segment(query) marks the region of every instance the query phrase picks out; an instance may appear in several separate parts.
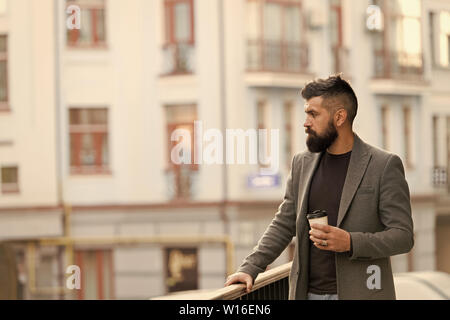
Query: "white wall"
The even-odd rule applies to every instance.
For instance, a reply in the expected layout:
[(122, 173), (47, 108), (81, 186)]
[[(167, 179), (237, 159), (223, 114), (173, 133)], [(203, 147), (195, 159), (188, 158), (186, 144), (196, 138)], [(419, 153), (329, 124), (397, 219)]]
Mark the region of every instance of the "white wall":
[(37, 2), (24, 0), (8, 1), (6, 14), (0, 17), (0, 32), (8, 35), (8, 82), (11, 112), (0, 112), (0, 140), (12, 141), (12, 146), (0, 146), (0, 165), (17, 165), (19, 173), (18, 178), (20, 193), (16, 194), (0, 194), (0, 207), (31, 206), (52, 206), (58, 203), (57, 196), (55, 126), (55, 73), (53, 1), (48, 0)]

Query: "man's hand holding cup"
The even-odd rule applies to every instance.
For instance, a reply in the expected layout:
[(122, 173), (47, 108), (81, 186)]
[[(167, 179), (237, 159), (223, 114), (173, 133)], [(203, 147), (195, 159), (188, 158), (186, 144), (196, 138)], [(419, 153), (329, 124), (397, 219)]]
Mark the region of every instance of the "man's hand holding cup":
[(322, 250), (332, 251), (337, 252), (345, 252), (350, 251), (350, 240), (351, 242), (350, 234), (346, 231), (342, 229), (328, 225), (327, 215), (325, 210), (315, 210), (312, 214), (308, 214), (307, 217), (311, 227), (310, 234), (310, 238), (313, 242), (316, 247)]

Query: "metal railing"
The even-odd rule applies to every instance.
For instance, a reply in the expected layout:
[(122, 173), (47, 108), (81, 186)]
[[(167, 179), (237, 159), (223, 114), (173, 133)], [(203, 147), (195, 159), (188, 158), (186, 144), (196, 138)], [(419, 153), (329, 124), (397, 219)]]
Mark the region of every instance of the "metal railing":
[(447, 168), (443, 167), (434, 167), (433, 169), (432, 178), (433, 186), (437, 188), (442, 187), (446, 187), (448, 183), (448, 175)]
[(189, 74), (194, 73), (195, 67), (195, 47), (193, 44), (185, 43), (179, 43), (175, 44), (168, 44), (163, 47), (164, 61), (163, 69), (162, 73), (165, 75), (180, 74)]
[(309, 64), (309, 54), (308, 47), (305, 43), (284, 42), (280, 41), (258, 40), (248, 40), (247, 47), (247, 67), (248, 71), (261, 71), (299, 73), (306, 72)]
[(253, 285), (251, 293), (246, 293), (246, 286), (243, 284), (235, 284), (215, 290), (209, 291), (194, 291), (187, 293), (178, 293), (160, 297), (152, 298), (155, 300), (288, 300), (289, 288), (289, 274), (292, 266), (292, 262), (290, 262), (277, 267), (276, 267), (258, 275)]
[(375, 78), (385, 78), (389, 79), (404, 78), (410, 79), (411, 78), (422, 78), (424, 71), (423, 65), (424, 63), (422, 54), (416, 54), (405, 52), (376, 50), (374, 53), (374, 74)]
[(198, 186), (198, 171), (192, 170), (190, 166), (181, 165), (171, 170), (166, 171), (167, 190), (169, 198), (173, 200), (183, 200), (190, 199), (196, 195), (196, 191)]

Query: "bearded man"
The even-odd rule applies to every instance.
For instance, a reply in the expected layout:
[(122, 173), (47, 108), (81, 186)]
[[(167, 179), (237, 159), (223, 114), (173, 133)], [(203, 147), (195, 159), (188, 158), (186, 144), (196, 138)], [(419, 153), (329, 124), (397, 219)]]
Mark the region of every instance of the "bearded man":
[[(414, 244), (414, 238), (409, 189), (405, 177), (402, 161), (397, 155), (381, 150), (362, 141), (353, 130), (353, 124), (358, 108), (357, 98), (349, 83), (338, 75), (310, 82), (300, 92), (306, 101), (305, 107), (306, 119), (304, 124), (308, 150), (294, 156), (284, 198), (274, 218), (252, 252), (246, 257), (236, 273), (228, 277), (226, 286), (236, 283), (245, 283), (249, 293), (257, 275), (265, 270), (283, 251), (295, 236), (295, 248), (292, 266), (289, 277), (289, 299), (331, 300), (350, 299), (396, 299), (390, 256), (409, 252)], [(318, 211), (327, 211), (328, 225), (308, 223), (307, 214)]]

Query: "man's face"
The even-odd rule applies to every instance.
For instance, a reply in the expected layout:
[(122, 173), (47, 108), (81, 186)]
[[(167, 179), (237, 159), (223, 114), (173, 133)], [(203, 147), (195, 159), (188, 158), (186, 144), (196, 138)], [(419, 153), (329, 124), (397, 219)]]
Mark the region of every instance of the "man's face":
[(309, 99), (305, 105), (306, 119), (304, 125), (305, 131), (308, 135), (306, 143), (308, 148), (312, 152), (320, 152), (324, 151), (331, 146), (338, 136), (338, 133), (335, 126), (334, 127), (333, 119), (327, 109), (322, 107), (323, 97), (314, 97)]

